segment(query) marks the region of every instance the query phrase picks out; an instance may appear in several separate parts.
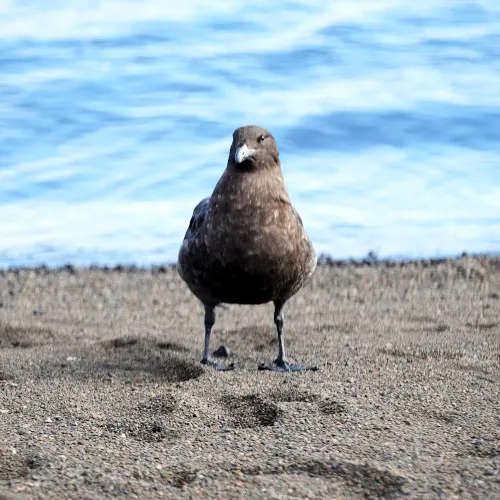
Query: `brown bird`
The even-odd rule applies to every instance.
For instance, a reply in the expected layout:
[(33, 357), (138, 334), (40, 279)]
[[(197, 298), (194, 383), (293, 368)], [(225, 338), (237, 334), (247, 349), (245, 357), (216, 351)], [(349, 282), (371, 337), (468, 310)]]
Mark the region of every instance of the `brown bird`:
[(313, 246), (304, 229), (301, 218), (292, 205), (283, 178), (277, 144), (273, 136), (266, 130), (257, 126), (245, 126), (235, 130), (226, 169), (210, 197), (203, 200), (196, 206), (179, 253), (177, 268), (180, 275), (193, 293), (205, 306), (205, 341), (201, 363), (213, 366), (219, 370), (232, 369), (233, 365), (221, 366), (210, 360), (208, 354), (211, 331), (215, 321), (215, 307), (221, 303), (260, 304), (273, 301), (275, 307), (274, 316), (279, 342), (278, 358), (272, 363), (258, 368), (279, 371), (291, 371), (316, 369), (288, 363), (285, 354), (283, 330), (283, 307), (287, 300), (295, 294), (312, 274), (317, 262)]

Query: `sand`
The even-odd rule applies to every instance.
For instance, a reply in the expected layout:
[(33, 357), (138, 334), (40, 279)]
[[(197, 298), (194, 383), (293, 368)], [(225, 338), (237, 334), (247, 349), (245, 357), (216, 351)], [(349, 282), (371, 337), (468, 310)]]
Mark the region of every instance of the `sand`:
[(171, 266), (148, 269), (25, 269), (0, 271), (0, 498), (305, 498), (500, 498), (500, 257), (464, 257), (454, 260), (401, 263), (323, 263), (306, 287), (290, 300), (284, 312), (288, 355), (296, 362), (319, 366), (319, 371), (287, 374), (257, 371), (258, 364), (275, 359), (277, 348), (271, 305), (220, 307), (210, 350), (224, 344), (232, 350), (236, 370), (222, 373), (200, 365), (203, 335), (203, 310)]

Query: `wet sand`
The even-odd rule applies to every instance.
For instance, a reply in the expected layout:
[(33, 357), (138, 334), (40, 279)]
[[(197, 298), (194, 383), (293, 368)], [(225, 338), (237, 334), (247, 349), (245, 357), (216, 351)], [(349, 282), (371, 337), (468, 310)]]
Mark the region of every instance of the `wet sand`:
[(199, 364), (203, 338), (203, 309), (170, 266), (151, 269), (77, 269), (0, 271), (0, 498), (312, 498), (500, 498), (500, 257), (465, 257), (455, 260), (404, 263), (321, 264), (306, 287), (287, 303), (284, 330), (291, 360), (321, 367), (317, 372), (283, 374), (257, 371), (258, 364), (272, 360), (278, 352), (271, 305), (219, 308), (210, 350), (224, 343), (231, 349), (236, 368), (233, 372), (218, 372)]

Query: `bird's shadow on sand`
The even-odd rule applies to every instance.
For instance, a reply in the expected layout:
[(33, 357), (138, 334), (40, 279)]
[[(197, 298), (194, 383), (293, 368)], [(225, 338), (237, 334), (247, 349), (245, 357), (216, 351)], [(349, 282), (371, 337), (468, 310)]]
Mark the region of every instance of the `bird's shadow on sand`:
[(92, 351), (100, 354), (95, 358), (85, 358), (85, 365), (106, 373), (107, 376), (145, 376), (157, 378), (173, 382), (181, 382), (198, 378), (203, 373), (203, 369), (196, 360), (186, 356), (188, 349), (180, 344), (163, 340), (126, 336), (101, 342), (98, 346), (94, 345)]
[(107, 379), (149, 379), (153, 378), (174, 383), (198, 378), (203, 372), (203, 368), (188, 352), (188, 348), (176, 342), (159, 339), (127, 335), (87, 344), (80, 344), (76, 342), (63, 342), (54, 334), (46, 335), (46, 329), (39, 329), (38, 333), (31, 327), (0, 328), (0, 335), (4, 340), (0, 345), (0, 349), (13, 352), (13, 356), (7, 356), (7, 362), (2, 371), (4, 379), (14, 379), (30, 377), (41, 377), (51, 379), (59, 378), (81, 380), (90, 378)]

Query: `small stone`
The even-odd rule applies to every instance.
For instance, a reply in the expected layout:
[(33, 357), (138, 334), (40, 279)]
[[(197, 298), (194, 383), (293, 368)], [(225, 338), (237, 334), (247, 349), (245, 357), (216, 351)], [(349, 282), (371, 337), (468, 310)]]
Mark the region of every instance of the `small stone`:
[(52, 423), (52, 419), (49, 417), (48, 416), (45, 420), (46, 423)]
[(231, 353), (230, 349), (226, 346), (227, 345), (221, 344), (213, 353), (213, 355), (216, 357), (222, 357), (226, 358), (230, 357)]

